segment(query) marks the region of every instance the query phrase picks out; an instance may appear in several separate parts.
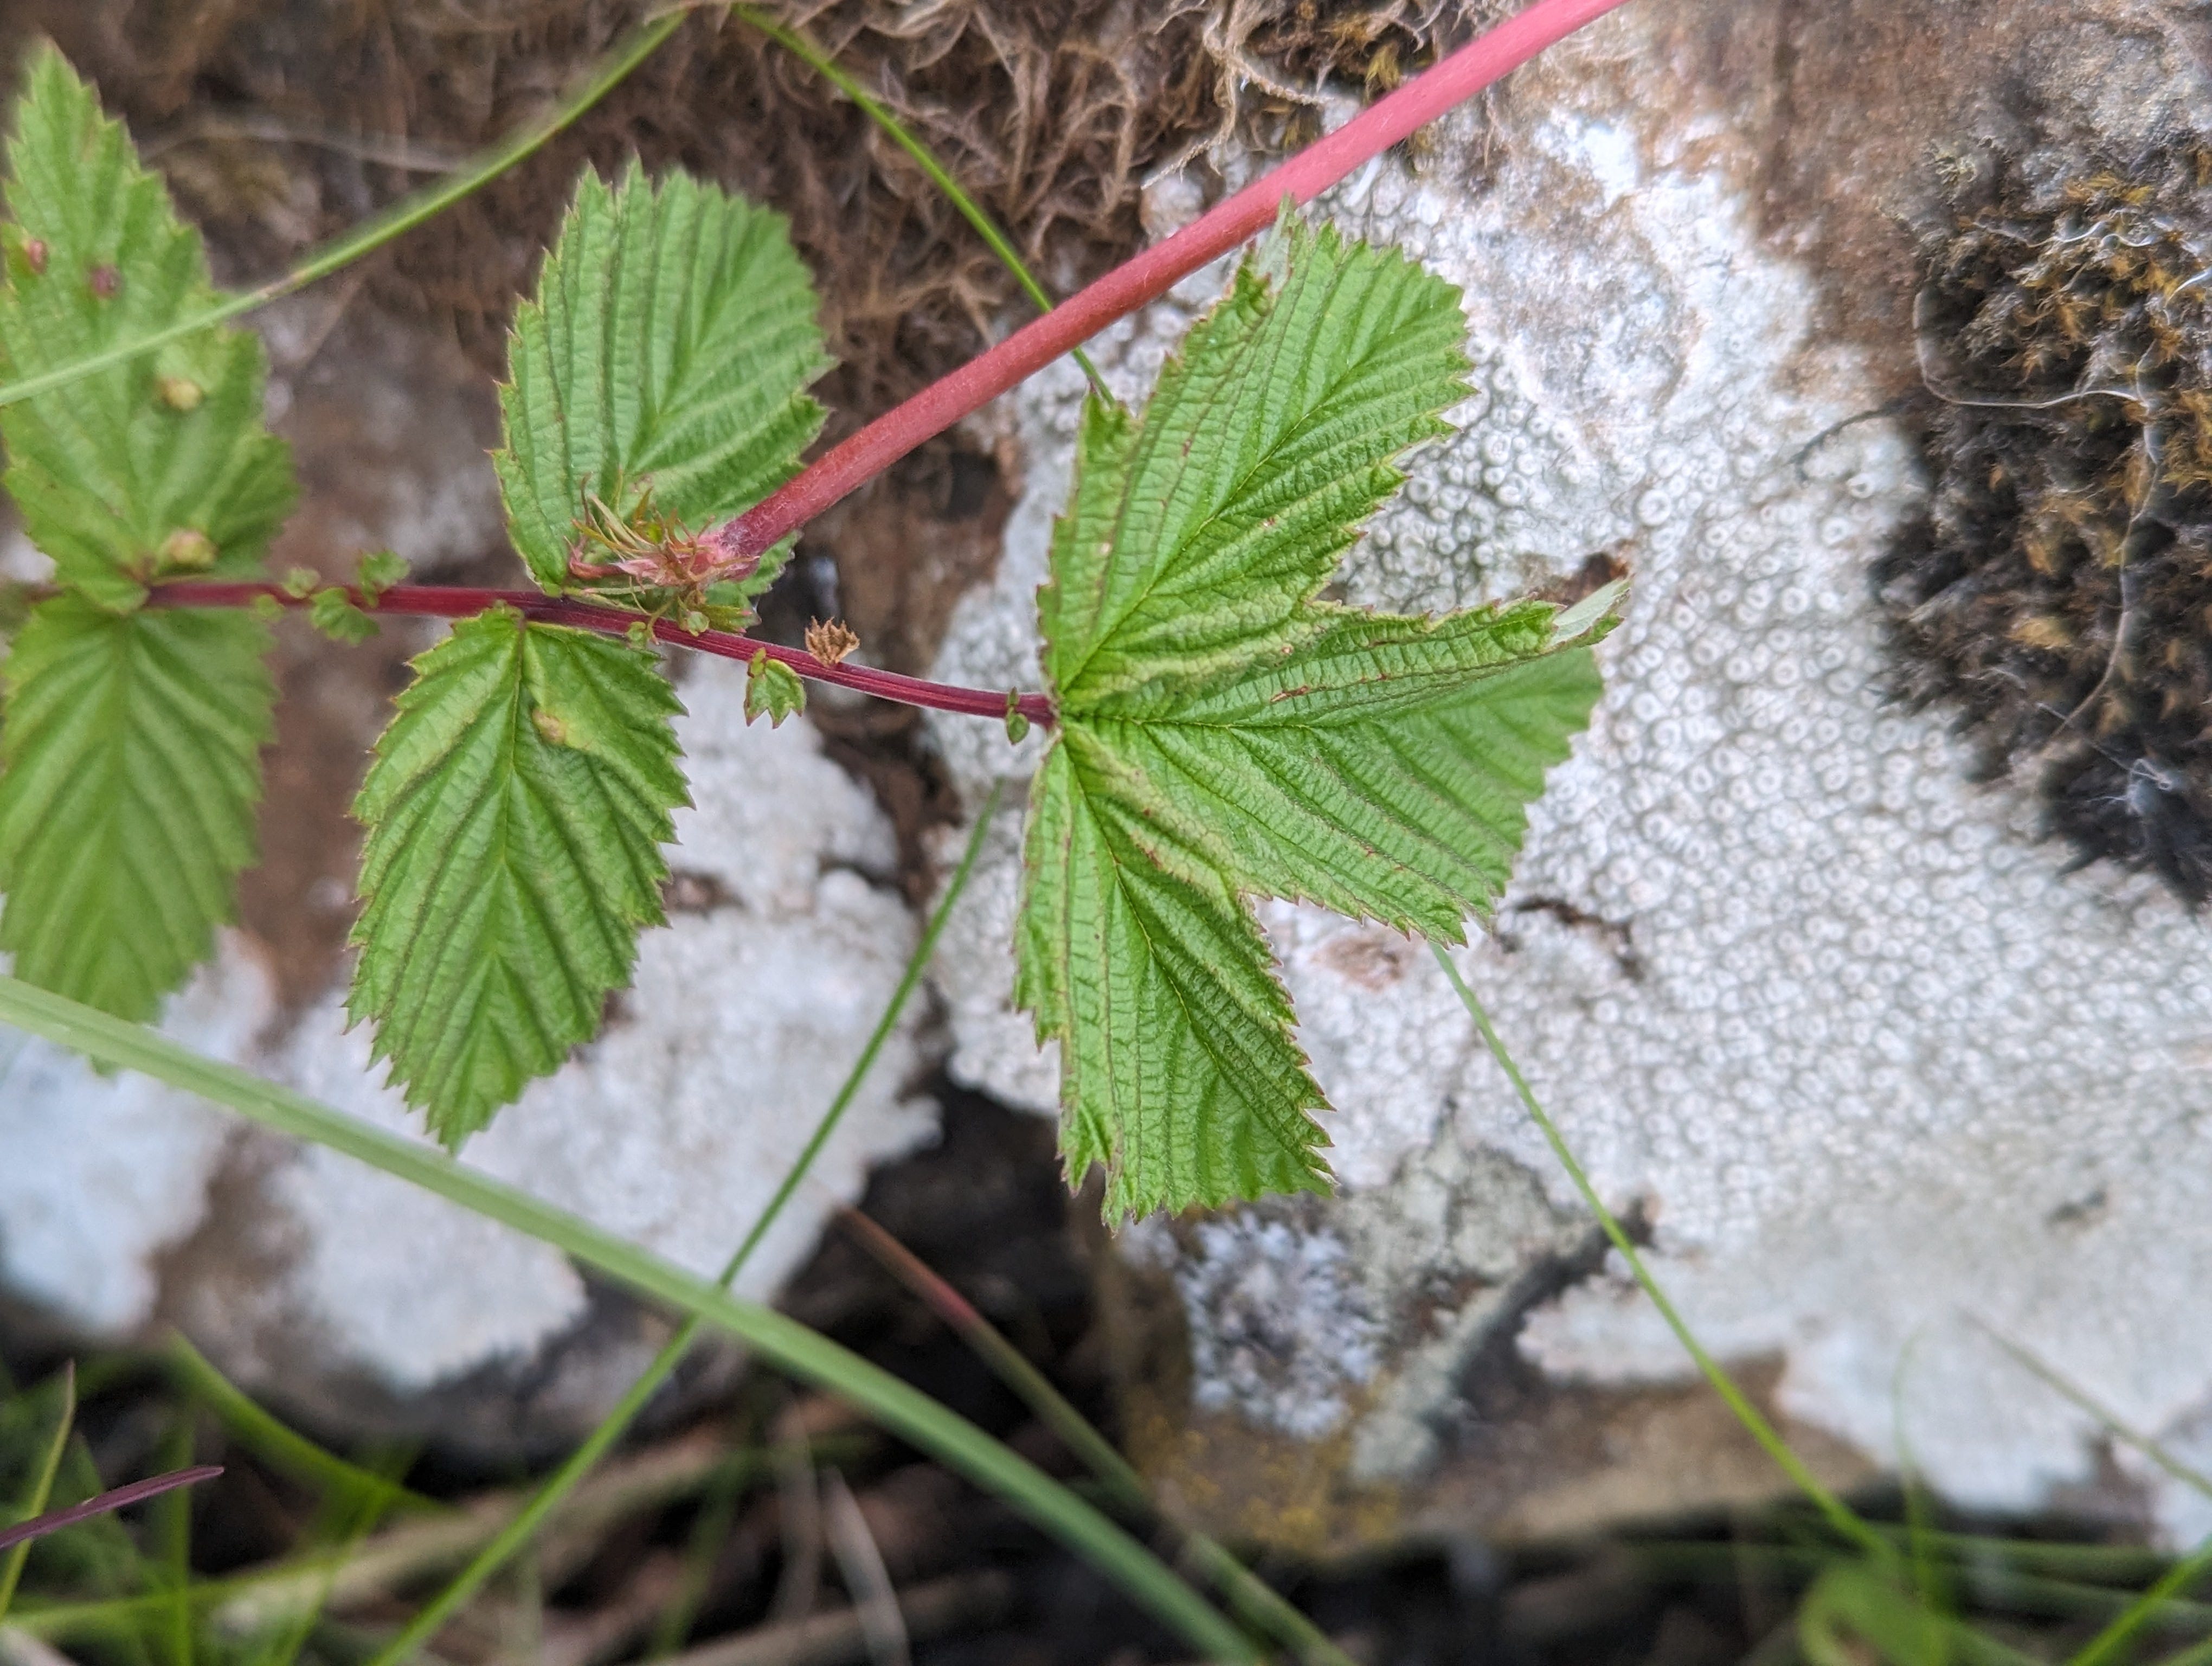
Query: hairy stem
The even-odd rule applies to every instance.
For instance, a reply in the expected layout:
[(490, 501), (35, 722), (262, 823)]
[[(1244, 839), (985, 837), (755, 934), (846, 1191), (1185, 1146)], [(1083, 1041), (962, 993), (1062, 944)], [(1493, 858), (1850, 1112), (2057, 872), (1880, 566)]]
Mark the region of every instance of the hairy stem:
[(733, 567), (754, 561), (813, 517), (958, 421), (1268, 226), (1285, 199), (1301, 206), (1426, 124), (1625, 0), (1537, 0), (1535, 3), (1455, 52), (1165, 240), (1152, 246), (854, 435), (745, 513), (705, 536), (719, 559)]
[[(638, 623), (648, 623), (655, 638), (669, 644), (746, 662), (763, 652), (801, 676), (896, 702), (957, 714), (1001, 718), (1014, 711), (1036, 724), (1050, 725), (1056, 716), (1048, 695), (959, 687), (851, 663), (829, 664), (807, 652), (732, 632), (709, 630), (693, 633), (673, 623), (581, 600), (549, 597), (538, 591), (511, 591), (463, 587), (401, 585), (369, 596), (357, 588), (346, 589), (354, 604), (373, 613), (451, 618), (470, 617), (494, 605), (508, 605), (531, 618), (622, 636)], [(220, 608), (258, 605), (265, 599), (284, 606), (306, 606), (309, 600), (268, 582), (186, 581), (158, 585), (149, 593), (149, 606)]]

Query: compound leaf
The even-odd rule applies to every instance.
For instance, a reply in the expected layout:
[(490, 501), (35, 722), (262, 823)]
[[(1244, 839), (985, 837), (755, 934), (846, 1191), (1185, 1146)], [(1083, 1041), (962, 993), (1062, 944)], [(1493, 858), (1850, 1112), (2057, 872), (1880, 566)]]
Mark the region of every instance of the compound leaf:
[(529, 623), (501, 606), (456, 624), (451, 635), (419, 658), (355, 806), (368, 830), (360, 885), (365, 905), (353, 936), (361, 953), (349, 1004), (352, 1018), (376, 1022), (375, 1051), (440, 1138), (453, 1148), (597, 1030), (606, 994), (629, 982), (641, 927), (661, 922), (662, 844), (672, 836), (672, 810), (687, 802), (671, 719), (680, 708), (649, 651), (571, 629)]
[(1248, 898), (1304, 899), (1449, 942), (1502, 891), (1547, 769), (1564, 758), (1600, 691), (1589, 646), (1606, 628), (1603, 603), (1567, 622), (1543, 602), (1418, 619), (1351, 610), (1317, 599), (1360, 523), (1401, 481), (1393, 461), (1466, 392), (1457, 292), (1393, 252), (1349, 243), (1288, 218), (1170, 364), (1141, 419), (1093, 402), (1085, 412), (1071, 506), (1057, 528), (1040, 611), (1060, 722), (1031, 797), (1017, 996), (1062, 1048), (1063, 1149), (1071, 1179), (1104, 1165), (1109, 1214), (1327, 1187), (1321, 1094), (1292, 1037), (1293, 1012)]
[(1229, 295), (1196, 325), (1139, 422), (1095, 405), (1083, 427), (1081, 478), (1054, 544), (1051, 581), (1041, 598), (1049, 678), (1064, 699), (1089, 708), (1140, 710), (1160, 688), (1247, 662), (1260, 646), (1276, 644), (1352, 544), (1358, 526), (1403, 480), (1390, 460), (1414, 443), (1447, 430), (1437, 414), (1467, 395), (1464, 325), (1454, 289), (1399, 255), (1287, 219), (1258, 258), (1238, 272)]
[[(138, 605), (147, 580), (177, 572), (250, 575), (295, 497), (288, 447), (263, 428), (264, 352), (252, 333), (219, 327), (0, 409), (0, 432), (8, 453), (6, 483), (33, 543), (54, 561), (61, 581), (113, 611)], [(178, 220), (161, 181), (140, 166), (125, 135), (56, 51), (44, 46), (33, 56), (8, 151), (5, 285), (0, 288), (0, 368), (15, 379), (37, 374), (172, 324), (215, 302), (199, 234)]]
[[(830, 365), (816, 318), (817, 298), (781, 216), (677, 173), (655, 185), (635, 161), (613, 188), (587, 170), (532, 299), (518, 310), (509, 350), (509, 380), (500, 392), (506, 447), (494, 457), (515, 543), (538, 582), (551, 593), (576, 588), (569, 562), (593, 496), (624, 521), (653, 516), (696, 532), (742, 511), (791, 476), (823, 422), (823, 408), (802, 391)], [(775, 562), (765, 561), (739, 593), (720, 599), (742, 604), (772, 578)]]
[(260, 750), (273, 736), (274, 684), (263, 662), (272, 640), (265, 624), (245, 611), (163, 610), (112, 615), (82, 598), (66, 594), (40, 603), (14, 641), (5, 662), (6, 706), (0, 733), (0, 941), (23, 979), (137, 1022), (154, 1018), (161, 1001), (211, 950), (215, 927), (232, 920), (235, 876), (255, 860), (254, 810), (261, 792)]

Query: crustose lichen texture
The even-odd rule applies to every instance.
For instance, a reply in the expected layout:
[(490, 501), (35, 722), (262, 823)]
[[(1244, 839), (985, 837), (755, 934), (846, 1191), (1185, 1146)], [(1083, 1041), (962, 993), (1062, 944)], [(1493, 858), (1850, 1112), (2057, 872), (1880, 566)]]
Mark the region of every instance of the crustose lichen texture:
[[(1498, 923), (1460, 963), (1608, 1200), (1645, 1207), (1662, 1276), (1706, 1343), (1729, 1359), (1778, 1359), (1783, 1408), (1880, 1459), (1905, 1435), (1925, 1474), (1959, 1500), (2022, 1507), (2094, 1471), (2100, 1432), (1967, 1321), (1982, 1320), (2185, 1452), (2212, 1438), (2212, 1289), (2203, 1278), (2202, 1180), (2212, 1127), (2212, 963), (2202, 927), (2154, 876), (2101, 864), (2069, 874), (2027, 795), (1979, 785), (1952, 711), (1902, 705), (1873, 570), (1929, 500), (1904, 423), (1859, 417), (1889, 397), (1859, 347), (1822, 334), (1814, 273), (1761, 236), (1727, 117), (1674, 107), (1659, 75), (1578, 75), (1536, 111), (1507, 112), (1488, 174), (1470, 123), (1447, 124), (1423, 173), (1383, 164), (1329, 200), (1344, 223), (1403, 246), (1463, 287), (1480, 390), (1345, 563), (1352, 600), (1431, 608), (1574, 577), (1596, 556), (1619, 556), (1633, 575), (1626, 623), (1601, 651), (1607, 688), (1590, 730), (1551, 779)], [(1331, 1116), (1337, 1199), (1273, 1217), (1297, 1227), (1130, 1246), (1168, 1257), (1193, 1325), (1197, 1411), (1300, 1438), (1327, 1396), (1359, 1474), (1413, 1479), (1454, 1458), (1464, 1370), (1490, 1340), (1517, 1272), (1575, 1243), (1571, 1195), (1440, 976), (1391, 933), (1287, 907), (1267, 913)], [(1042, 376), (1012, 401), (1030, 466), (997, 583), (962, 603), (939, 670), (1011, 684), (1034, 674), (1034, 599), (1049, 514), (1059, 507), (1080, 378)], [(1054, 1070), (1003, 1002), (1009, 972), (990, 915), (1012, 896), (1004, 875), (983, 875), (941, 958), (958, 1078), (1048, 1108)], [(1529, 1311), (1516, 1346), (1553, 1377), (1614, 1384), (1684, 1375), (1680, 1348), (1633, 1286), (1603, 1276)], [(1107, 374), (1140, 391), (1196, 291), (1099, 344)], [(944, 753), (969, 790), (1019, 764), (943, 725)], [(2145, 1474), (2176, 1532), (2203, 1531), (2189, 1497)], [(1506, 1242), (1459, 1242), (1451, 1222), (1504, 1220), (1519, 1222)], [(1317, 1389), (1310, 1361), (1333, 1358), (1346, 1380)]]
[(2130, 157), (2035, 163), (1984, 149), (1951, 157), (1955, 215), (1924, 240), (1917, 319), (1935, 489), (1926, 514), (1907, 526), (1881, 566), (1905, 695), (1954, 708), (1982, 747), (1982, 769), (2031, 779), (2043, 802), (2045, 828), (2074, 845), (2079, 858), (2153, 869), (2193, 905), (2212, 896), (2212, 151), (2195, 139), (2154, 143)]

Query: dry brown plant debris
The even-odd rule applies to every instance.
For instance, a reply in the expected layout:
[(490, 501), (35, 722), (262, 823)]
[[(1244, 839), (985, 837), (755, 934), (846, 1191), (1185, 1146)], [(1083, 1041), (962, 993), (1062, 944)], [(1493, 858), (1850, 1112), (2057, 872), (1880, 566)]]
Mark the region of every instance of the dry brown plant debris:
[[(1135, 246), (1143, 180), (1230, 133), (1279, 144), (1311, 131), (1316, 89), (1382, 90), (1492, 15), (1494, 0), (801, 0), (771, 9), (811, 34), (916, 132), (1012, 234), (1048, 286), (1064, 293)], [(149, 145), (237, 277), (268, 272), (535, 112), (636, 16), (636, 5), (586, 0), (22, 0), (0, 23), (0, 56), (12, 58), (33, 33), (52, 33)], [(918, 167), (812, 71), (736, 21), (703, 12), (568, 136), (374, 261), (367, 289), (383, 306), (445, 321), (488, 368), (502, 359), (504, 325), (586, 159), (607, 168), (634, 149), (652, 167), (682, 165), (781, 207), (823, 286), (832, 346), (845, 366), (829, 393), (833, 409), (865, 416), (972, 351), (1018, 301), (1010, 281)]]

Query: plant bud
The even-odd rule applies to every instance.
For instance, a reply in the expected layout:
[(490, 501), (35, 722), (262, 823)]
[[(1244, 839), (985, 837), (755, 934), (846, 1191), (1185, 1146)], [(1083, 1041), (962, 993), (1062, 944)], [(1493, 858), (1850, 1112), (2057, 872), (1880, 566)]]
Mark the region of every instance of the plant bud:
[(157, 551), (160, 566), (173, 570), (202, 571), (212, 566), (217, 556), (216, 546), (204, 532), (192, 528), (178, 528), (166, 538)]

